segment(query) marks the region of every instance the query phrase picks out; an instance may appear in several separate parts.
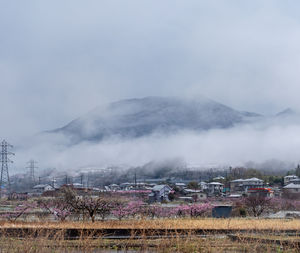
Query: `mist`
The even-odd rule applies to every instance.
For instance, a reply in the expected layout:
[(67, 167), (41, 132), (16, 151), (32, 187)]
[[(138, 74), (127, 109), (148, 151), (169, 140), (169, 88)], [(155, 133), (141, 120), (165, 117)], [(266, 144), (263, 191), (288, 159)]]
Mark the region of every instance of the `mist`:
[(198, 133), (185, 131), (165, 136), (158, 133), (138, 139), (123, 139), (115, 138), (99, 143), (82, 143), (66, 148), (67, 140), (61, 136), (50, 136), (39, 141), (34, 138), (36, 134), (62, 126), (97, 106), (122, 99), (150, 96), (180, 96), (189, 98), (202, 94), (239, 110), (255, 112), (267, 115), (272, 115), (288, 107), (300, 111), (299, 65), (300, 61), (300, 3), (293, 1), (267, 0), (242, 1), (205, 1), (199, 0), (183, 1), (177, 0), (155, 1), (90, 0), (86, 1), (73, 0), (57, 1), (16, 0), (0, 2), (0, 85), (1, 89), (0, 110), (0, 137), (15, 145), (14, 171), (23, 171), (27, 161), (32, 158), (38, 160), (41, 168), (55, 167), (62, 170), (93, 166), (99, 167), (114, 164), (127, 166), (144, 164), (152, 160), (183, 159), (187, 164), (212, 165), (217, 164), (242, 165), (251, 161), (256, 164), (273, 159), (298, 163), (299, 137), (299, 124), (291, 120), (284, 124), (271, 122), (263, 125), (239, 126), (225, 130), (211, 130)]
[(168, 161), (170, 166), (175, 161), (179, 164), (184, 164), (188, 167), (197, 167), (201, 169), (242, 166), (266, 169), (279, 169), (283, 170), (292, 169), (294, 165), (300, 162), (299, 149), (300, 151), (300, 125), (286, 122), (287, 120), (280, 124), (266, 121), (257, 123), (236, 126), (229, 129), (214, 129), (206, 131), (197, 132), (193, 131), (183, 131), (173, 134), (168, 134), (156, 133), (149, 136), (132, 139), (114, 137), (98, 143), (88, 142), (84, 142), (71, 146), (67, 146), (65, 137), (52, 135), (45, 137), (43, 142), (30, 147), (20, 147), (15, 158), (16, 164), (26, 164), (28, 157), (38, 160), (40, 168), (55, 168), (59, 171), (72, 171), (100, 169), (112, 166), (122, 167), (126, 168), (142, 166), (152, 161), (159, 162), (163, 162)]

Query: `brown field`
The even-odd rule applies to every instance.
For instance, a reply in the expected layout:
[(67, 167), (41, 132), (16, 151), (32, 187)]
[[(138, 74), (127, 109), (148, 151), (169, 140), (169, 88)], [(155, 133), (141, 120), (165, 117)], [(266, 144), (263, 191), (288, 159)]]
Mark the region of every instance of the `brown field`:
[[(226, 252), (230, 253), (237, 252), (299, 252), (300, 238), (298, 235), (289, 235), (282, 230), (300, 230), (300, 220), (250, 219), (220, 219), (205, 218), (201, 219), (174, 219), (140, 220), (108, 221), (91, 223), (91, 222), (9, 222), (0, 221), (0, 230), (2, 233), (0, 237), (0, 253), (9, 252), (55, 252), (59, 253), (66, 252), (91, 252), (95, 253), (138, 252), (180, 252), (184, 253), (207, 252)], [(211, 233), (204, 236), (198, 236), (190, 232), (183, 237), (179, 234), (171, 234), (167, 237), (149, 238), (143, 236), (138, 239), (133, 236), (131, 238), (109, 239), (99, 236), (95, 237), (91, 236), (80, 237), (75, 240), (69, 240), (64, 237), (62, 231), (66, 229), (154, 229), (192, 229), (235, 230), (249, 230), (250, 234), (235, 232), (235, 240), (225, 234), (218, 234)], [(5, 231), (14, 227), (19, 231), (29, 229), (33, 233), (22, 234), (19, 238), (18, 236), (5, 234)], [(262, 230), (257, 233), (251, 234), (255, 230)], [(262, 231), (267, 229), (275, 232)], [(59, 229), (52, 233), (52, 230)]]
[(89, 221), (83, 222), (82, 221), (76, 222), (72, 221), (60, 222), (16, 222), (0, 221), (0, 228), (9, 228), (13, 227), (18, 228), (57, 228), (92, 229), (106, 229), (110, 228), (119, 229), (188, 229), (221, 229), (260, 230), (266, 229), (275, 230), (300, 230), (300, 220), (294, 219), (242, 219), (238, 218), (228, 219), (223, 219), (204, 218), (200, 219), (165, 219), (143, 220), (125, 220), (119, 221), (115, 220), (103, 221), (97, 221), (93, 223)]

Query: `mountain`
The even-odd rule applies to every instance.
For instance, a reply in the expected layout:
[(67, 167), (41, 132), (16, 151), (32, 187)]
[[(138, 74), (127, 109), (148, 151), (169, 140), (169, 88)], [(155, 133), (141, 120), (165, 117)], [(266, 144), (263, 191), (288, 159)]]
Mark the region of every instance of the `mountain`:
[(230, 128), (237, 124), (251, 121), (260, 117), (260, 115), (255, 113), (239, 111), (204, 97), (196, 99), (185, 99), (173, 97), (147, 97), (139, 99), (130, 99), (118, 101), (96, 109), (71, 122), (64, 127), (51, 131), (51, 133), (59, 133), (69, 137), (73, 144), (83, 141), (100, 141), (106, 138), (114, 136), (125, 138), (134, 138), (149, 135), (157, 132), (168, 133), (183, 130), (191, 130), (198, 131), (221, 128)]
[(279, 115), (279, 117), (282, 116), (293, 116), (297, 113), (295, 111), (290, 108), (288, 108), (276, 114), (277, 118)]

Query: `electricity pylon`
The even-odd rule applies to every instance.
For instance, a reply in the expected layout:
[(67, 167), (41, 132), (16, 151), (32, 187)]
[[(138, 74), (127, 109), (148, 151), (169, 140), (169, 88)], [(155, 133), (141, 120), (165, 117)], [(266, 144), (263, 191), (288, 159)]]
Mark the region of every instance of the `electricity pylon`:
[(32, 159), (28, 162), (29, 166), (27, 167), (29, 170), (29, 177), (32, 184), (36, 183), (35, 182), (35, 169), (39, 168), (35, 165), (38, 163), (34, 160)]
[(0, 199), (2, 196), (4, 191), (5, 192), (10, 195), (11, 189), (9, 174), (8, 165), (9, 163), (13, 163), (13, 161), (8, 158), (9, 155), (13, 155), (15, 154), (7, 150), (13, 147), (13, 146), (5, 141), (4, 139), (1, 143), (1, 149), (0, 156), (1, 168), (0, 195)]

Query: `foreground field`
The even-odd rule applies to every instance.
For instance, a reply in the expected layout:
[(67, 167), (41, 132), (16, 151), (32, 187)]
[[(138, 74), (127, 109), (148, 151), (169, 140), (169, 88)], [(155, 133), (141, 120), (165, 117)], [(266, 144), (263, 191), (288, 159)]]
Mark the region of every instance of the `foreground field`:
[(151, 240), (117, 240), (119, 241), (91, 240), (63, 241), (59, 240), (33, 239), (22, 240), (5, 238), (0, 241), (1, 252), (21, 253), (72, 253), (86, 252), (97, 253), (121, 253), (126, 252), (130, 253), (145, 252), (150, 253), (155, 252), (168, 253), (172, 253), (176, 252), (181, 253), (193, 253), (202, 252), (217, 253), (224, 252), (228, 253), (243, 252), (252, 252), (259, 253), (264, 252), (268, 253), (279, 252), (277, 253), (285, 252), (294, 253), (299, 252), (299, 248), (292, 245), (291, 246), (279, 245), (272, 243), (267, 244), (259, 242), (247, 242), (233, 241), (227, 238), (197, 238), (191, 237), (183, 239), (178, 238)]
[(242, 219), (238, 218), (230, 219), (222, 219), (205, 218), (201, 219), (165, 219), (143, 220), (124, 220), (120, 221), (114, 220), (99, 222), (65, 222), (13, 222), (1, 221), (0, 224), (1, 228), (53, 228), (92, 229), (112, 229), (110, 228), (119, 229), (214, 229), (219, 230), (217, 229), (254, 230), (266, 229), (275, 230), (300, 230), (300, 220), (294, 219)]
[(91, 252), (95, 253), (136, 252), (180, 252), (184, 253), (201, 252), (300, 252), (300, 220), (240, 219), (206, 219), (128, 220), (121, 221), (87, 222), (0, 222), (0, 252)]

